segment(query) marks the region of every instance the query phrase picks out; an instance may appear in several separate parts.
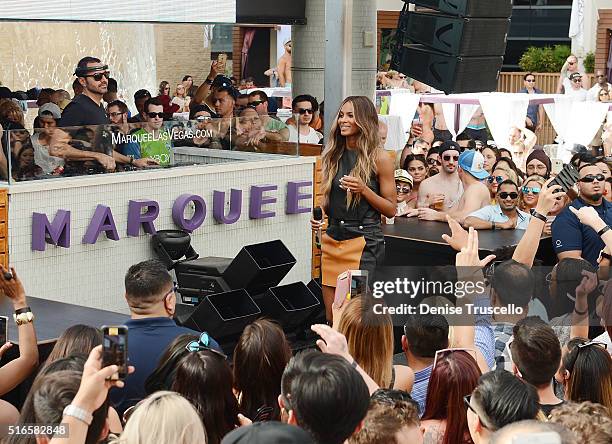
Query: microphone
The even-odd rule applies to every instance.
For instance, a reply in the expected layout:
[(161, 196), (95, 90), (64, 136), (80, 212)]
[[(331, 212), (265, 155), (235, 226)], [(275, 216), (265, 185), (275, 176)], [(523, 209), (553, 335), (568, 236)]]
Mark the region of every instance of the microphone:
[[(322, 221), (323, 219), (323, 213), (321, 207), (315, 207), (313, 210), (313, 219), (318, 221)], [(321, 247), (321, 241), (322, 231), (320, 227), (319, 228), (315, 234), (315, 243), (316, 247), (320, 249)]]

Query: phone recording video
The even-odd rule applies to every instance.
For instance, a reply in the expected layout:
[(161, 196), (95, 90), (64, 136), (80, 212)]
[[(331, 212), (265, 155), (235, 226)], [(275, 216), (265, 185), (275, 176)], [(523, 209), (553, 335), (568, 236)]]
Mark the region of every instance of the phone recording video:
[(119, 371), (110, 378), (114, 380), (121, 380), (125, 379), (128, 373), (127, 340), (127, 336), (128, 328), (125, 326), (102, 326), (103, 336), (103, 367), (111, 365), (115, 365), (119, 366)]
[(8, 341), (8, 318), (5, 316), (0, 316), (0, 346), (4, 344)]
[(368, 271), (362, 270), (356, 270), (351, 272), (351, 284), (350, 289), (351, 299), (357, 297), (365, 295), (368, 289)]

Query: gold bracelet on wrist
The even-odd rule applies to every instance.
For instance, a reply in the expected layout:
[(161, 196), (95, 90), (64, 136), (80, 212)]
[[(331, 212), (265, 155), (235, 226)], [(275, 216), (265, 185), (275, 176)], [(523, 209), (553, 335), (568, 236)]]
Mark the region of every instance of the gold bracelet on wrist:
[(33, 313), (30, 311), (28, 311), (23, 313), (17, 314), (13, 314), (14, 321), (18, 327), (19, 326), (24, 325), (33, 322), (35, 318)]

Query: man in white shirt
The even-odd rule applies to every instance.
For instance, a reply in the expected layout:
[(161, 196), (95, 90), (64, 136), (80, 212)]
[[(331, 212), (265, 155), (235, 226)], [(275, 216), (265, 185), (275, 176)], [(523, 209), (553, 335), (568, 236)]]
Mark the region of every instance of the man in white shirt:
[(596, 70), (596, 79), (597, 83), (590, 89), (588, 91), (587, 100), (592, 101), (598, 101), (599, 92), (603, 89), (607, 89), (610, 93), (612, 90), (612, 85), (608, 82), (605, 74), (603, 70)]
[(577, 101), (587, 101), (587, 90), (584, 89), (582, 85), (582, 76), (579, 72), (575, 72), (570, 75), (569, 79), (571, 83), (571, 88), (565, 90), (565, 95), (571, 96)]

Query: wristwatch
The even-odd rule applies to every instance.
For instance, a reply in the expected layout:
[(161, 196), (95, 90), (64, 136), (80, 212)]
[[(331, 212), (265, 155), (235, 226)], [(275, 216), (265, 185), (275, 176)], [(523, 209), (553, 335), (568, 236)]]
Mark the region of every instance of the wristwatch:
[(611, 229), (611, 227), (607, 225), (599, 231), (597, 233), (600, 237), (604, 234)]
[(92, 414), (81, 408), (71, 404), (66, 406), (63, 412), (63, 416), (70, 416), (75, 418), (83, 422), (89, 426), (92, 422), (93, 418)]
[(213, 82), (214, 81), (207, 78), (204, 83), (210, 85), (212, 85)]

